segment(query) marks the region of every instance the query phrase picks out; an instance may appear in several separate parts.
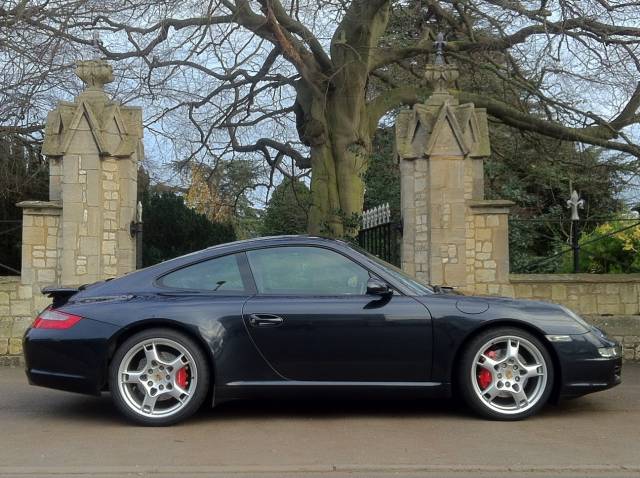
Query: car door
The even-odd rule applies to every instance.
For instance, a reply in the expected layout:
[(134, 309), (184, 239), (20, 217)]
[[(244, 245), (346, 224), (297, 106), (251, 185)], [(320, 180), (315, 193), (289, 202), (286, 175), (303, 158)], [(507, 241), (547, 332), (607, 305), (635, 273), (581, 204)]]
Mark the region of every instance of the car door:
[(247, 258), (259, 293), (244, 304), (243, 317), (248, 331), (260, 353), (283, 378), (300, 381), (409, 382), (428, 381), (430, 377), (432, 328), (430, 316), (426, 308), (413, 298), (396, 293), (385, 296), (366, 295), (366, 284), (371, 275), (369, 271), (350, 258), (337, 251), (317, 246), (280, 246), (247, 251)]

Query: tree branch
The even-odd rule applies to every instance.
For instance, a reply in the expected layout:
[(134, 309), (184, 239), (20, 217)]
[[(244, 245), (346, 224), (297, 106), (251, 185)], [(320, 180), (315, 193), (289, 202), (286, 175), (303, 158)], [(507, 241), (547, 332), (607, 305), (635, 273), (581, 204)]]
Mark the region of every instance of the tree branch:
[(398, 86), (378, 95), (378, 96), (367, 104), (367, 110), (369, 117), (369, 130), (372, 136), (375, 132), (382, 117), (394, 109), (401, 106), (411, 106), (419, 102), (421, 97), (428, 95), (430, 91), (428, 88), (419, 88), (412, 86)]
[(488, 97), (466, 92), (459, 92), (459, 97), (462, 102), (472, 102), (476, 107), (486, 108), (487, 112), (504, 123), (522, 130), (534, 132), (557, 139), (569, 141), (575, 141), (624, 152), (640, 158), (640, 147), (632, 144), (619, 143), (611, 140), (618, 137), (618, 133), (609, 123), (605, 125), (593, 126), (582, 128), (573, 128), (565, 126), (559, 123), (538, 118), (530, 114), (519, 111), (505, 103)]
[(271, 148), (282, 154), (287, 156), (293, 159), (297, 167), (301, 169), (306, 169), (311, 167), (311, 162), (309, 158), (305, 157), (288, 144), (285, 144), (269, 138), (261, 138), (251, 145), (240, 145), (236, 137), (235, 130), (234, 128), (229, 128), (229, 133), (231, 140), (231, 145), (235, 151), (244, 153), (251, 152), (262, 152), (265, 156), (268, 162), (272, 163), (271, 156), (267, 148)]
[(281, 26), (290, 32), (301, 37), (308, 46), (323, 71), (328, 74), (334, 67), (331, 60), (318, 40), (312, 32), (300, 22), (292, 18), (285, 10), (279, 0), (263, 1), (264, 5), (270, 5), (274, 16)]
[(0, 126), (0, 134), (26, 135), (42, 131), (44, 129), (44, 125), (40, 124), (33, 124), (35, 125), (23, 126)]
[[(603, 125), (575, 128), (565, 126), (557, 122), (546, 120), (518, 110), (504, 102), (482, 95), (461, 91), (455, 93), (463, 103), (473, 103), (476, 107), (485, 108), (489, 114), (506, 124), (517, 128), (521, 130), (535, 132), (553, 138), (568, 141), (575, 141), (602, 147), (627, 153), (640, 158), (640, 147), (636, 145), (611, 141), (620, 135), (613, 124), (622, 114), (612, 121)], [(380, 119), (391, 110), (403, 105), (410, 106), (417, 103), (420, 98), (429, 94), (429, 89), (409, 86), (400, 86), (381, 94), (368, 104), (369, 122), (370, 132), (374, 133)], [(629, 103), (640, 102), (640, 92), (636, 92)], [(627, 113), (627, 121), (632, 117), (638, 123), (637, 115), (629, 117)]]

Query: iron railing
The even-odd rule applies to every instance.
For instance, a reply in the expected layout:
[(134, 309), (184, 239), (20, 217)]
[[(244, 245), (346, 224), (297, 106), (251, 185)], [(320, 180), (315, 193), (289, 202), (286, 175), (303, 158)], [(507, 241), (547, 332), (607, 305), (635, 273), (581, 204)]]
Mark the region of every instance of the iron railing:
[(360, 246), (372, 254), (396, 266), (400, 266), (400, 245), (402, 233), (402, 229), (401, 224), (393, 222), (389, 204), (388, 203), (363, 212), (362, 221), (362, 225), (358, 237), (358, 242)]
[[(634, 228), (640, 225), (640, 218), (598, 217), (575, 221), (568, 219), (509, 219), (509, 244), (511, 272), (517, 273), (600, 272), (591, 270), (583, 266), (583, 259), (595, 257), (595, 253), (589, 249), (599, 242)], [(582, 239), (584, 234), (588, 234), (594, 231), (597, 227), (609, 223), (618, 223), (619, 227), (588, 240)]]
[(22, 224), (22, 220), (0, 220), (0, 275), (20, 275), (21, 261), (21, 246)]

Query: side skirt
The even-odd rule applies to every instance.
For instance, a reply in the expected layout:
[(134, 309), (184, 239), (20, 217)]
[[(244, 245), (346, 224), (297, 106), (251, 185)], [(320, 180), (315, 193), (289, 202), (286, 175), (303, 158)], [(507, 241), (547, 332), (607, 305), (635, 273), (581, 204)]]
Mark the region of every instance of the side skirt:
[(221, 386), (216, 386), (214, 392), (214, 406), (226, 401), (240, 399), (269, 398), (306, 398), (310, 399), (314, 398), (327, 397), (339, 399), (379, 399), (434, 398), (449, 397), (451, 393), (451, 387), (449, 383), (433, 382), (393, 382), (309, 381), (277, 380), (275, 381), (234, 381)]

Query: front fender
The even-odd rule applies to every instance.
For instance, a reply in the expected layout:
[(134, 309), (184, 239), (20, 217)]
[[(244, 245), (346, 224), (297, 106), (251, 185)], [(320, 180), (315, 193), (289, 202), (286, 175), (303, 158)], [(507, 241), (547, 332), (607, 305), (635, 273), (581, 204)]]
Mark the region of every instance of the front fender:
[[(464, 297), (449, 295), (434, 295), (420, 299), (428, 308), (433, 318), (434, 339), (433, 344), (433, 370), (432, 379), (436, 381), (449, 382), (455, 369), (457, 359), (465, 343), (481, 330), (495, 326), (511, 326), (520, 327), (538, 336), (541, 340), (545, 340), (545, 335), (581, 335), (590, 331), (587, 327), (574, 319), (559, 305), (543, 302), (515, 300), (504, 298), (482, 297)], [(463, 307), (457, 303), (464, 301)], [(468, 311), (474, 313), (466, 313), (461, 311)]]

